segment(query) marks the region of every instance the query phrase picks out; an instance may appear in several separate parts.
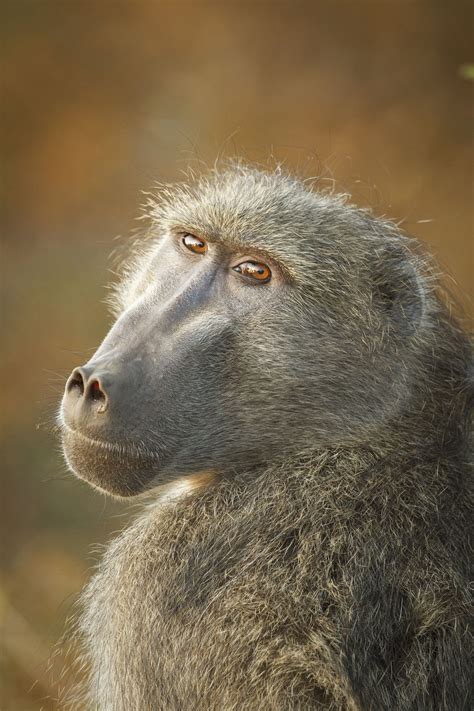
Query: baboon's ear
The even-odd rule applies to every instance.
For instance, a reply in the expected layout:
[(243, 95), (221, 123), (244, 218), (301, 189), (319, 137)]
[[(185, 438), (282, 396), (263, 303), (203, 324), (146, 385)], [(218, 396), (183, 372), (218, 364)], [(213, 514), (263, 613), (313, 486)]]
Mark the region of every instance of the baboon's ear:
[(425, 295), (424, 280), (418, 268), (416, 258), (403, 245), (391, 244), (377, 256), (373, 285), (374, 289), (373, 294), (374, 302), (382, 312), (391, 326), (402, 335), (409, 336), (415, 333), (422, 319), (425, 308)]

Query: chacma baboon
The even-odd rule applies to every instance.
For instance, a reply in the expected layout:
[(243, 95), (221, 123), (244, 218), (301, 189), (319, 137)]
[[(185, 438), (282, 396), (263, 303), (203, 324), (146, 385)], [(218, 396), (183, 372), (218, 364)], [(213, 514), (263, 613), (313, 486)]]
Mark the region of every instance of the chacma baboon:
[(469, 344), (439, 296), (428, 258), (393, 225), (349, 204), (345, 197), (323, 193), (278, 170), (266, 172), (236, 163), (174, 188), (163, 187), (150, 206), (150, 233), (133, 259), (116, 294), (117, 321), (89, 363), (73, 371), (67, 383), (60, 416), (66, 460), (76, 474), (102, 490), (124, 498), (151, 491), (142, 515), (110, 545), (83, 597), (84, 611), (80, 624), (89, 675), (86, 708), (113, 711), (216, 711), (314, 709), (393, 711), (470, 709), (468, 653), (468, 598)]

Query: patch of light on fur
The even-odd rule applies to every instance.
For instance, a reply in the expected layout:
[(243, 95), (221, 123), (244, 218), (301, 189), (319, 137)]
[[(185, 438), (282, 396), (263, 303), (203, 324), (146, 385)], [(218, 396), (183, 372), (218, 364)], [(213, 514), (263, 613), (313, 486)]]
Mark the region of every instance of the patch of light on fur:
[(178, 500), (186, 494), (191, 492), (194, 487), (186, 478), (183, 478), (169, 485), (166, 490), (160, 498), (160, 503), (170, 503)]

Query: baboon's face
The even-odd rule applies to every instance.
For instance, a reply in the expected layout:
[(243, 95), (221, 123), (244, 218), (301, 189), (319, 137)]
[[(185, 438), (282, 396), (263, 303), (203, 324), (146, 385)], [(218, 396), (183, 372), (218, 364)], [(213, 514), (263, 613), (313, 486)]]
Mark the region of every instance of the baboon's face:
[[(121, 314), (90, 362), (74, 370), (67, 383), (61, 409), (64, 452), (74, 473), (112, 494), (128, 496), (182, 476), (214, 471), (227, 473), (259, 464), (286, 452), (324, 443), (345, 442), (381, 417), (395, 376), (382, 335), (387, 323), (374, 305), (373, 289), (361, 267), (351, 274), (341, 245), (332, 244), (322, 226), (311, 222), (305, 190), (282, 222), (282, 196), (273, 192), (258, 202), (252, 189), (235, 179), (232, 191), (218, 192), (215, 186), (181, 199), (159, 218), (159, 234), (142, 257), (121, 292)], [(367, 336), (378, 334), (377, 345)]]

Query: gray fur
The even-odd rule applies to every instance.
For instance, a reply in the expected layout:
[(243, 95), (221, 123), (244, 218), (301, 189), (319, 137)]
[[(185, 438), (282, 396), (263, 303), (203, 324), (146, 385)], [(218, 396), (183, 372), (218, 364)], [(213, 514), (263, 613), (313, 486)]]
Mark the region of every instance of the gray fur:
[[(99, 368), (117, 358), (116, 380), (136, 379), (118, 416), (98, 432), (111, 444), (83, 460), (65, 436), (65, 453), (75, 471), (98, 487), (123, 495), (149, 492), (141, 516), (111, 544), (84, 594), (80, 627), (88, 673), (84, 707), (104, 711), (210, 711), (330, 709), (334, 711), (458, 711), (470, 709), (468, 554), (471, 384), (467, 378), (471, 360), (470, 346), (439, 295), (433, 269), (415, 242), (401, 235), (395, 226), (349, 204), (346, 197), (322, 193), (279, 170), (265, 173), (236, 163), (182, 186), (162, 188), (149, 204), (150, 233), (129, 263), (114, 300), (118, 322), (89, 366)], [(155, 257), (167, 236), (177, 229), (201, 235), (231, 253), (264, 255), (280, 266), (281, 282), (236, 292), (235, 311), (221, 310), (222, 289), (213, 283), (202, 292), (171, 313), (167, 305), (175, 302), (176, 274), (155, 287)], [(147, 465), (133, 472), (135, 457)], [(97, 424), (86, 421), (88, 436)]]

